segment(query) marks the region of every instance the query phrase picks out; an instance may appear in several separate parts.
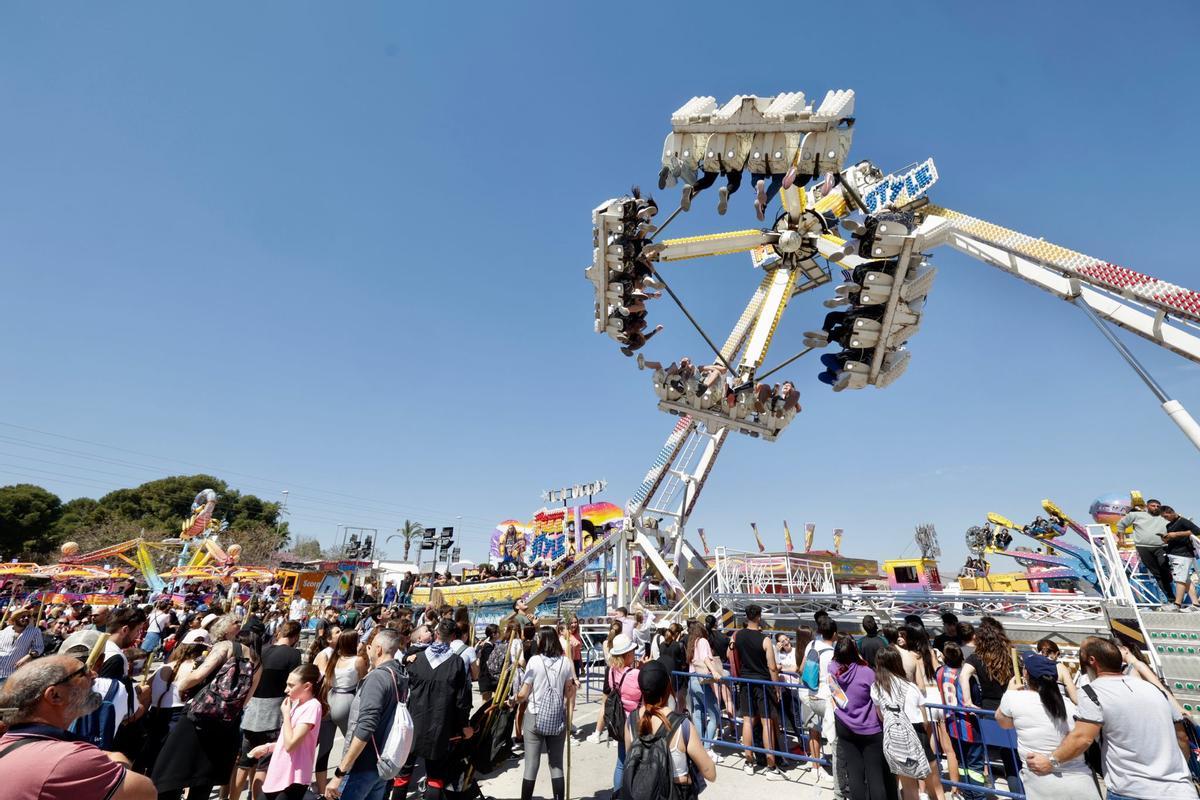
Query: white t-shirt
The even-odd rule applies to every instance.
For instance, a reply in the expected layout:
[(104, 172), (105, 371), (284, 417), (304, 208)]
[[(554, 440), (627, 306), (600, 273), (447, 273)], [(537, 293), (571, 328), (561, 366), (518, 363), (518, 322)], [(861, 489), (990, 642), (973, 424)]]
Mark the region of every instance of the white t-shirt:
[(548, 658), (541, 655), (533, 655), (526, 665), (523, 683), (532, 685), (528, 703), (528, 711), (536, 714), (540, 703), (546, 699), (553, 701), (564, 697), (564, 687), (573, 680), (573, 666), (569, 659), (562, 657)]
[(472, 664), (477, 660), (477, 654), (476, 650), (473, 646), (469, 646), (461, 640), (455, 640), (451, 645), (451, 651), (460, 656), (464, 663), (465, 670), (469, 681), (470, 677)]
[(289, 620), (302, 621), (307, 610), (308, 602), (302, 597), (297, 597), (291, 601), (289, 609)]
[[(1069, 699), (1063, 698), (1067, 717), (1062, 720), (1053, 719), (1046, 710), (1037, 692), (1029, 690), (1009, 690), (1002, 696), (998, 710), (1013, 720), (1018, 742), (1018, 751), (1022, 764), (1030, 753), (1048, 755), (1054, 751), (1071, 730), (1077, 710)], [(1090, 775), (1091, 771), (1082, 756), (1062, 763), (1061, 772), (1065, 774), (1077, 773)]]
[(129, 671), (129, 665), (128, 660), (124, 655), (123, 649), (109, 638), (105, 643), (103, 661), (106, 662), (114, 657), (120, 657), (122, 665), (122, 675), (128, 675)]
[[(122, 722), (130, 711), (131, 706), (129, 695), (122, 683), (112, 679), (96, 677), (93, 684), (93, 692), (98, 693), (102, 698), (106, 696), (112, 684), (116, 682), (116, 690), (112, 700), (115, 720), (114, 731), (119, 728)], [(136, 714), (139, 704), (135, 694), (132, 704), (132, 711)]]
[(795, 648), (791, 649), (785, 654), (776, 646), (776, 662), (780, 675), (780, 680), (785, 683), (794, 684), (799, 683)]
[(870, 697), (876, 706), (890, 705), (899, 706), (906, 719), (913, 724), (922, 724), (924, 720), (921, 711), (921, 706), (924, 702), (924, 698), (916, 685), (904, 679), (893, 679), (892, 692), (885, 694), (878, 683), (871, 684)]
[(1174, 723), (1183, 718), (1156, 686), (1136, 678), (1105, 675), (1086, 684), (1097, 696), (1099, 704), (1092, 701), (1087, 690), (1081, 690), (1075, 719), (1103, 725), (1102, 747), (1108, 789), (1119, 794), (1162, 800), (1169, 798), (1195, 800), (1196, 795), (1176, 737)]

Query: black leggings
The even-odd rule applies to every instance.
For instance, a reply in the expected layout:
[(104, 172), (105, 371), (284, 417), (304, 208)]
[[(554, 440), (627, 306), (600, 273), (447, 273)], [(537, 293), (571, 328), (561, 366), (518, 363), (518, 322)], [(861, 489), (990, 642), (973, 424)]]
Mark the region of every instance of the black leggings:
[(850, 800), (897, 800), (898, 794), (897, 780), (890, 774), (882, 749), (883, 738), (882, 732), (873, 734), (859, 734), (852, 731), (839, 720), (835, 720), (839, 761), (844, 765), (849, 781)]
[(308, 789), (307, 785), (301, 784), (292, 784), (284, 789), (276, 792), (264, 792), (264, 800), (303, 800)]
[[(189, 798), (202, 798), (206, 799), (211, 795), (214, 785), (209, 784), (207, 785), (195, 785), (188, 788), (189, 794)], [(182, 788), (158, 793), (158, 800), (181, 800), (183, 791)]]

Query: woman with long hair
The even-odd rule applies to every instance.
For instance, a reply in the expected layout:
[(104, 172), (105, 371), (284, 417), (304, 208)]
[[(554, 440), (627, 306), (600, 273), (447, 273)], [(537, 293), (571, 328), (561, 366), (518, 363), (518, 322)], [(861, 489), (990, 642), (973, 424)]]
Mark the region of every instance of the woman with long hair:
[(1066, 664), (1059, 660), (1060, 650), (1056, 642), (1048, 638), (1043, 638), (1037, 642), (1036, 649), (1039, 654), (1044, 656), (1055, 664), (1059, 689), (1072, 703), (1078, 703), (1077, 690), (1074, 677)]
[(484, 636), (476, 645), (476, 650), (478, 655), (479, 671), (478, 683), (482, 702), (486, 705), (491, 702), (493, 693), (496, 688), (497, 681), (486, 667), (494, 649), (498, 646), (497, 639), (499, 632), (499, 627), (495, 624), (488, 624), (484, 630)]
[(367, 659), (359, 653), (359, 638), (357, 632), (348, 630), (340, 633), (333, 646), (334, 650), (333, 655), (327, 658), (323, 669), (320, 673), (321, 683), (328, 695), (328, 710), (327, 714), (344, 737), (347, 732), (351, 704), (358, 686), (369, 670)]
[[(1014, 674), (1012, 645), (1002, 625), (992, 617), (983, 617), (976, 630), (975, 651), (965, 661), (959, 680), (963, 683), (964, 697), (981, 708), (992, 710), (997, 708)], [(978, 683), (978, 700), (969, 688), (972, 678)]]
[[(156, 762), (152, 778), (162, 800), (179, 800), (184, 789), (188, 789), (189, 797), (208, 797), (213, 787), (229, 784), (241, 739), (238, 721), (248, 698), (252, 696), (261, 676), (258, 654), (236, 642), (241, 625), (232, 614), (214, 620), (209, 630), (213, 643), (206, 658), (197, 666), (184, 663), (176, 680), (181, 697), (196, 692), (195, 701), (203, 700), (203, 706), (213, 713), (190, 713), (180, 716), (170, 731)], [(234, 672), (238, 674), (238, 694), (231, 698), (205, 693), (208, 684)]]
[[(706, 628), (699, 621), (693, 621), (690, 626), (685, 655), (690, 675), (687, 686), (687, 691), (691, 706), (692, 722), (697, 731), (703, 732), (703, 738), (710, 741), (716, 739), (720, 717), (717, 695), (713, 683), (722, 676), (722, 665), (712, 651)], [(711, 760), (720, 764), (720, 757), (712, 751), (711, 745), (706, 745)]]
[(636, 737), (652, 736), (664, 727), (669, 731), (677, 724), (678, 730), (667, 743), (670, 755), (672, 783), (676, 784), (672, 797), (695, 798), (699, 787), (694, 786), (693, 772), (698, 773), (707, 783), (716, 781), (716, 770), (710, 752), (706, 750), (698, 731), (681, 712), (668, 712), (674, 682), (669, 670), (660, 662), (647, 662), (638, 672), (638, 685), (642, 698), (640, 706), (631, 713), (624, 731), (624, 746), (627, 752)]
[(169, 733), (184, 710), (184, 701), (180, 695), (176, 681), (182, 665), (188, 664), (190, 669), (198, 666), (209, 646), (206, 642), (175, 645), (169, 660), (159, 665), (150, 681), (150, 707), (146, 714), (146, 735), (143, 746), (135, 763), (136, 771), (149, 775), (152, 771), (160, 751)]
[(564, 655), (559, 633), (552, 628), (543, 628), (537, 637), (537, 652), (528, 659), (520, 690), (511, 705), (528, 702), (528, 709), (524, 717), (525, 763), (521, 794), (521, 800), (531, 800), (540, 763), (541, 753), (545, 751), (549, 761), (554, 800), (564, 800), (563, 752), (567, 733), (566, 726), (567, 710), (575, 693), (577, 684), (571, 663)]
[[(1053, 753), (1072, 728), (1075, 709), (1074, 703), (1063, 695), (1059, 687), (1058, 665), (1052, 660), (1038, 653), (1029, 653), (1022, 660), (1022, 675), (1013, 678), (996, 711), (996, 721), (1001, 727), (1016, 730), (1018, 752), (1022, 765), (1029, 753)], [(1100, 796), (1092, 773), (1082, 755), (1063, 763), (1048, 775), (1038, 775), (1025, 768), (1020, 769), (1027, 800), (1099, 800)]]
[(890, 772), (883, 751), (882, 723), (871, 698), (871, 689), (876, 675), (861, 657), (853, 638), (846, 636), (836, 642), (829, 674), (834, 705), (834, 718), (839, 760), (844, 766), (851, 800), (897, 800), (897, 782)]
[[(898, 631), (900, 644), (899, 652), (905, 667), (905, 678), (917, 687), (923, 697), (923, 702), (939, 705), (944, 703), (941, 691), (937, 685), (936, 672), (944, 662), (942, 653), (932, 648), (926, 628), (922, 625), (906, 623)], [(944, 715), (941, 709), (924, 709), (925, 716), (929, 719), (927, 751), (932, 747), (936, 738), (940, 751), (947, 754), (951, 774), (957, 774), (957, 765), (949, 734), (944, 723)]]
[(875, 683), (871, 688), (871, 697), (882, 720), (886, 721), (885, 711), (901, 714), (905, 717), (923, 746), (926, 761), (925, 768), (910, 776), (898, 775), (901, 786), (901, 795), (904, 800), (918, 800), (920, 784), (924, 784), (926, 794), (932, 798), (944, 798), (944, 792), (939, 775), (934, 767), (937, 762), (930, 744), (932, 730), (924, 704), (924, 695), (916, 685), (907, 679), (901, 652), (894, 646), (886, 645), (875, 652)]
[[(606, 696), (610, 693), (609, 684), (609, 677), (612, 660), (612, 646), (616, 637), (622, 633), (622, 623), (618, 620), (614, 620), (609, 623), (609, 628), (605, 639), (602, 644), (602, 648), (605, 668), (602, 689), (602, 694)], [(586, 740), (593, 742), (601, 742), (607, 735), (602, 718), (597, 723), (595, 731)]]
[[(616, 692), (626, 714), (632, 713), (642, 702), (642, 694), (638, 683), (639, 671), (635, 655), (638, 645), (631, 637), (621, 633), (613, 638), (610, 651), (609, 670), (606, 682), (608, 693)], [(617, 740), (618, 747), (617, 760), (614, 770), (612, 799), (620, 796), (626, 753), (625, 741), (623, 736)], [(625, 798), (625, 800), (640, 800), (640, 798)], [(602, 725), (604, 720), (600, 720), (597, 725)]]

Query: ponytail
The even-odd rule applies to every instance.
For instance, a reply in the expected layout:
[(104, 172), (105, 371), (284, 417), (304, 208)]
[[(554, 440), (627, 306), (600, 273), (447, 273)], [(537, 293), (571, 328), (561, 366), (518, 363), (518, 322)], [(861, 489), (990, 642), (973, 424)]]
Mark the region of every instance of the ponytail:
[(1030, 676), (1030, 684), (1037, 692), (1046, 711), (1053, 720), (1066, 721), (1066, 711), (1062, 696), (1058, 688), (1057, 679), (1048, 677), (1042, 678), (1034, 678)]
[(638, 730), (638, 736), (647, 736), (652, 733), (651, 716), (657, 716), (664, 725), (669, 725), (669, 719), (663, 712), (666, 702), (665, 698), (661, 700), (657, 703), (646, 700), (643, 704), (643, 712), (639, 721)]

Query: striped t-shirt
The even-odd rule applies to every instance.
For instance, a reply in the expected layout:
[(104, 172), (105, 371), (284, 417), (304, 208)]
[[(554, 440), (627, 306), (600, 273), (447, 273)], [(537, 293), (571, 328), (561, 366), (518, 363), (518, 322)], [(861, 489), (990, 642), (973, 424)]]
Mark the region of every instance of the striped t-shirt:
[(0, 631), (0, 679), (6, 679), (16, 671), (18, 661), (31, 653), (41, 655), (44, 648), (43, 638), (40, 629), (33, 625), (28, 625), (18, 634), (15, 627), (10, 626)]

